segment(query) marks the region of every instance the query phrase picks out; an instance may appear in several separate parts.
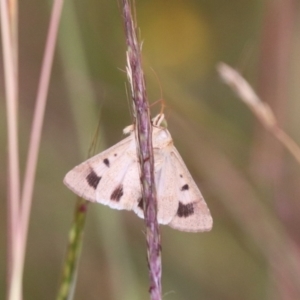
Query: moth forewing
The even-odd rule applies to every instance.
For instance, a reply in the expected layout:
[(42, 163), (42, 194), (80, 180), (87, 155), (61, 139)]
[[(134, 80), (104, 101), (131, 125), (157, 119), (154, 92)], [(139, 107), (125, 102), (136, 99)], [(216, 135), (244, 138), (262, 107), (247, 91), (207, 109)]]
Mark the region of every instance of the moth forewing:
[(109, 166), (113, 164), (119, 159), (120, 155), (127, 151), (131, 144), (135, 142), (132, 135), (124, 139), (115, 145), (104, 151), (96, 155), (80, 164), (67, 173), (64, 179), (64, 184), (76, 194), (81, 197), (85, 199), (93, 202), (97, 202), (96, 191), (98, 186), (101, 181), (102, 177), (107, 171)]
[[(194, 201), (192, 208), (193, 214), (189, 216), (189, 212), (191, 209), (188, 204), (187, 206), (181, 208), (182, 204), (180, 202), (178, 211), (182, 213), (176, 214), (172, 221), (168, 225), (173, 228), (181, 231), (194, 232), (199, 232), (210, 231), (212, 228), (212, 219), (210, 214), (205, 203), (200, 201)], [(186, 213), (186, 218), (185, 216)]]
[(105, 204), (115, 209), (121, 209), (132, 210), (135, 205), (140, 197), (141, 191), (139, 171), (137, 167), (137, 160), (135, 148), (124, 152), (116, 162), (103, 175), (96, 192), (96, 196), (97, 202)]
[(172, 164), (176, 167), (177, 181), (177, 189), (178, 209), (174, 217), (169, 225), (174, 228), (179, 230), (193, 232), (207, 231), (211, 230), (213, 222), (210, 212), (204, 199), (201, 193), (184, 163), (180, 155), (174, 146), (170, 155)]

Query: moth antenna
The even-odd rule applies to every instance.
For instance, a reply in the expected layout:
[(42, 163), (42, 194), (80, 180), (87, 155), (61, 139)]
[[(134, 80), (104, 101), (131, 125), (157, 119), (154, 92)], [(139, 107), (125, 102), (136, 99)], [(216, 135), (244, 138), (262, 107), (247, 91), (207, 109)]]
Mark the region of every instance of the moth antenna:
[[(125, 82), (125, 87), (127, 102), (130, 114), (132, 121), (136, 120), (135, 119), (135, 116), (134, 107), (131, 107), (133, 106), (129, 104), (131, 103), (130, 97), (128, 92), (128, 88), (126, 83)], [(132, 123), (134, 123), (133, 121)]]
[(150, 68), (151, 70), (155, 76), (160, 89), (160, 95), (161, 97), (159, 98), (163, 99), (164, 98), (163, 96), (163, 92), (162, 87), (159, 76), (157, 74), (153, 68), (151, 66)]
[(101, 115), (101, 109), (98, 114), (99, 114), (99, 116), (96, 128), (91, 140), (90, 145), (88, 151), (88, 157), (90, 157), (94, 155), (95, 153), (95, 151), (98, 146), (99, 140), (99, 136), (101, 125), (102, 120)]
[(162, 102), (160, 112), (159, 114), (163, 114), (164, 110), (164, 109), (166, 106), (163, 94), (163, 91), (161, 83), (158, 75), (153, 68), (150, 68), (154, 75), (155, 75), (157, 82), (159, 86), (160, 92), (160, 99), (152, 103), (150, 106), (154, 105), (160, 102), (161, 104)]

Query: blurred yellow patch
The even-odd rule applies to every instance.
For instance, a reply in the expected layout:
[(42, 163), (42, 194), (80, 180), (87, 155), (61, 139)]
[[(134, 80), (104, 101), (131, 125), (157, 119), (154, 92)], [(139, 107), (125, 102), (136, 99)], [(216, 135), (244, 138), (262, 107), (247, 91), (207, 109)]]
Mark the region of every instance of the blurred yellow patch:
[(212, 58), (213, 48), (210, 39), (210, 32), (209, 27), (205, 20), (200, 13), (187, 3), (183, 1), (176, 1), (149, 1), (143, 7), (138, 20), (141, 25), (142, 31), (141, 37), (144, 42), (143, 49), (143, 53), (153, 62), (163, 67), (195, 67), (194, 63), (201, 64), (202, 71), (204, 71)]

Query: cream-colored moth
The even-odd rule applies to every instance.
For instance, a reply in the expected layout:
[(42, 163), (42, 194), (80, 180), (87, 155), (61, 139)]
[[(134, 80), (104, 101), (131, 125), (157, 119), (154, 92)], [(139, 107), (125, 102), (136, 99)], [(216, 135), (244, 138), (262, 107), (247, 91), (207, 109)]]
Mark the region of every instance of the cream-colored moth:
[[(137, 147), (134, 129), (134, 125), (130, 125), (123, 130), (124, 134), (129, 134), (129, 136), (110, 148), (80, 164), (66, 174), (64, 181), (65, 185), (78, 195), (88, 200), (101, 203), (115, 209), (120, 209), (133, 210), (139, 217), (144, 218), (143, 207), (143, 203), (139, 171), (140, 169), (137, 154)], [(172, 138), (168, 130), (160, 125), (165, 118), (162, 113), (152, 119), (152, 133), (154, 156), (155, 181), (157, 194), (157, 219), (160, 224), (166, 224), (178, 230), (193, 232), (209, 231), (212, 227), (212, 217), (200, 191), (197, 186), (184, 163), (180, 155), (174, 146)]]

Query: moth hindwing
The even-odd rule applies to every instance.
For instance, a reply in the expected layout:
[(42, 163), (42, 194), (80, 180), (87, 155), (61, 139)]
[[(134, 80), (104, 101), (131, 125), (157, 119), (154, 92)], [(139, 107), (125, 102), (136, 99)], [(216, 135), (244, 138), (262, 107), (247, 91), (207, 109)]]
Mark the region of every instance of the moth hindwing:
[[(78, 195), (93, 202), (98, 202), (107, 205), (112, 208), (117, 209), (133, 210), (139, 217), (144, 218), (142, 196), (139, 171), (135, 134), (133, 125), (124, 128), (124, 132), (129, 136), (108, 149), (80, 164), (66, 174), (64, 181), (65, 185)], [(167, 224), (173, 228), (183, 231), (195, 232), (208, 231), (212, 228), (212, 217), (204, 199), (173, 143), (172, 137), (167, 129), (160, 126), (164, 119), (164, 114), (159, 114), (152, 121), (153, 130), (152, 135), (154, 154), (154, 160), (155, 180), (157, 195), (157, 219), (160, 224)]]

